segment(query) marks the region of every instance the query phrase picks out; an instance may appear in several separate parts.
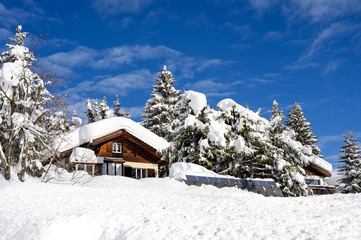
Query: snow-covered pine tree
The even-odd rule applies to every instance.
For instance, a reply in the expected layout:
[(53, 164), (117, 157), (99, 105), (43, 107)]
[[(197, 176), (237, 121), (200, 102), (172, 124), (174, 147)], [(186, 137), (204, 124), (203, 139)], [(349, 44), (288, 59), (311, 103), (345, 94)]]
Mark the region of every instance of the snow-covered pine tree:
[(188, 162), (198, 164), (210, 169), (212, 168), (212, 157), (210, 151), (210, 147), (209, 142), (207, 137), (209, 130), (209, 115), (211, 110), (209, 106), (205, 106), (196, 116), (190, 114), (186, 119), (183, 126), (180, 126), (176, 131), (176, 138), (172, 143), (173, 145), (171, 163), (180, 162)]
[(114, 105), (114, 116), (119, 117), (124, 117), (124, 115), (125, 114), (121, 113), (121, 103), (119, 102), (119, 98), (117, 94), (115, 97), (115, 101), (113, 101)]
[(100, 104), (99, 105), (100, 109), (99, 116), (100, 114), (100, 119), (105, 119), (109, 117), (113, 117), (112, 116), (109, 106), (107, 104), (107, 100), (105, 96), (104, 96)]
[(88, 98), (86, 102), (86, 107), (87, 111), (86, 114), (88, 118), (88, 123), (91, 123), (95, 121), (93, 113), (93, 109), (92, 104), (90, 98)]
[(318, 142), (317, 138), (314, 134), (311, 129), (311, 123), (307, 122), (301, 107), (296, 101), (294, 105), (295, 106), (289, 108), (288, 118), (286, 121), (286, 125), (291, 129), (295, 131), (296, 135), (296, 140), (298, 141), (305, 146), (310, 148), (311, 149), (313, 154), (318, 155), (320, 155), (321, 151), (321, 150), (314, 144)]
[(18, 26), (15, 38), (9, 38), (13, 44), (7, 44), (8, 51), (4, 52), (1, 59), (0, 82), (0, 119), (1, 123), (0, 138), (0, 166), (3, 170), (5, 179), (10, 179), (12, 170), (16, 172), (19, 180), (24, 181), (25, 173), (36, 175), (41, 174), (42, 166), (41, 162), (49, 157), (48, 153), (51, 147), (53, 134), (59, 131), (59, 128), (65, 130), (66, 126), (58, 126), (58, 124), (64, 124), (65, 120), (62, 113), (52, 115), (51, 109), (47, 108), (54, 98), (46, 88), (47, 83), (46, 79), (32, 71), (32, 62), (36, 61), (32, 52), (24, 46), (24, 40), (28, 33), (22, 33), (22, 26)]
[[(274, 174), (272, 178), (278, 183), (285, 196), (300, 196), (312, 194), (304, 179), (305, 172), (303, 168), (303, 163), (300, 161), (302, 152), (300, 152), (289, 143), (295, 142), (292, 137), (295, 133), (291, 131), (282, 123), (285, 117), (282, 111), (278, 107), (279, 105), (275, 99), (273, 102), (273, 107), (271, 111), (272, 115), (267, 131), (268, 136), (274, 148), (272, 150), (273, 154), (272, 154), (275, 159), (274, 164)], [(290, 134), (291, 138), (285, 139), (285, 136), (289, 136)]]
[(75, 111), (74, 109), (73, 113), (70, 123), (70, 127), (71, 129), (80, 128), (78, 127), (82, 126), (83, 122), (81, 118), (79, 117), (78, 117), (76, 109)]
[(94, 121), (97, 121), (101, 119), (100, 110), (100, 108), (99, 103), (97, 98), (92, 100), (94, 101), (93, 102), (92, 113), (94, 117)]
[(273, 164), (273, 160), (272, 156), (270, 152), (271, 147), (269, 143), (269, 139), (265, 135), (264, 131), (259, 127), (262, 123), (258, 120), (246, 113), (241, 116), (242, 125), (241, 126), (240, 136), (245, 140), (245, 144), (247, 147), (243, 153), (239, 163), (239, 168), (236, 174), (240, 177), (247, 178), (245, 177), (256, 178), (268, 178), (273, 176), (272, 169)]
[(222, 112), (219, 120), (223, 120), (225, 125), (229, 126), (229, 130), (226, 134), (227, 142), (228, 142), (224, 157), (221, 162), (216, 165), (218, 167), (223, 165), (223, 169), (228, 169), (228, 173), (235, 176), (244, 178), (249, 177), (254, 178), (259, 177), (263, 178), (272, 176), (272, 158), (270, 153), (271, 145), (265, 134), (264, 127), (267, 121), (259, 116), (260, 112), (255, 113), (248, 109), (247, 109), (230, 99), (226, 99), (218, 103), (218, 109)]
[(131, 119), (131, 117), (130, 113), (128, 109), (125, 109), (125, 117), (129, 119)]
[(342, 193), (357, 193), (361, 192), (361, 153), (359, 145), (351, 130), (348, 134), (345, 130), (344, 140), (345, 144), (340, 151), (342, 153), (339, 157), (339, 162), (343, 165), (339, 166), (338, 173), (344, 176), (340, 180), (339, 178), (340, 185), (339, 187)]
[(175, 89), (173, 85), (175, 81), (171, 72), (167, 70), (166, 66), (164, 66), (163, 71), (158, 74), (157, 83), (153, 87), (152, 97), (147, 102), (144, 108), (143, 118), (141, 122), (143, 126), (147, 128), (159, 136), (166, 138), (169, 142), (173, 137), (172, 131), (175, 127), (170, 125), (176, 117), (177, 111), (176, 107), (180, 97), (181, 91)]

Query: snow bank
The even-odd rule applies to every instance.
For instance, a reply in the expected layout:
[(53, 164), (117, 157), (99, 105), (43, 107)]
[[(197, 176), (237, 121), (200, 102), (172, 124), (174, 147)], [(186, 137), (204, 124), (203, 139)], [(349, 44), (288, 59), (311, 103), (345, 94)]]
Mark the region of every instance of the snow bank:
[(182, 162), (178, 162), (173, 164), (172, 165), (170, 169), (169, 176), (169, 177), (178, 180), (186, 180), (186, 175), (204, 176), (209, 177), (225, 177), (207, 169), (199, 165), (191, 163)]
[(121, 117), (114, 117), (110, 118), (91, 123), (76, 129), (59, 139), (58, 145), (60, 145), (59, 150), (61, 152), (68, 150), (86, 143), (109, 134), (120, 130), (124, 130), (131, 134), (158, 151), (162, 150), (169, 147), (169, 143), (165, 140), (137, 123), (129, 119)]
[(329, 239), (337, 240), (354, 239), (361, 239), (361, 232), (359, 227), (361, 194), (338, 194), (323, 196), (292, 198), (269, 198), (235, 188), (219, 188), (204, 185), (200, 187), (190, 186), (172, 179), (150, 179), (138, 180), (116, 176), (93, 177), (86, 183), (76, 184), (12, 183), (0, 180), (0, 240), (65, 239), (122, 239), (126, 240), (139, 239), (174, 239), (197, 239), (201, 240), (220, 239)]
[[(79, 162), (96, 163), (100, 162), (101, 163), (97, 158), (93, 150), (85, 148), (79, 147), (75, 147), (77, 148), (74, 148), (70, 157), (70, 162), (73, 163)], [(101, 159), (100, 157), (99, 159)]]
[(189, 106), (190, 104), (190, 106), (193, 110), (196, 116), (206, 105), (207, 107), (207, 101), (206, 96), (202, 93), (197, 92), (190, 90), (189, 91), (185, 91), (185, 97), (190, 100)]

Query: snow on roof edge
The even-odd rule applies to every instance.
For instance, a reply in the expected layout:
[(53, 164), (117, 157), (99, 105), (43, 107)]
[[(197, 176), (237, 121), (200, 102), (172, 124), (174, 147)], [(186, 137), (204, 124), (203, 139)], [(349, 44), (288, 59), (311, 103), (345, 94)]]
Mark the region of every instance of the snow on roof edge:
[(60, 139), (59, 147), (59, 151), (63, 152), (91, 141), (93, 140), (107, 135), (120, 130), (124, 130), (136, 137), (148, 145), (152, 147), (158, 151), (162, 151), (170, 146), (168, 142), (164, 139), (158, 136), (149, 130), (137, 123), (132, 120), (126, 118), (120, 117), (114, 117), (105, 119), (92, 123), (83, 126), (76, 129), (71, 132), (66, 134)]
[(321, 158), (317, 156), (312, 157), (314, 158), (309, 159), (309, 162), (317, 166), (318, 167), (319, 167), (331, 174), (332, 174), (332, 164)]

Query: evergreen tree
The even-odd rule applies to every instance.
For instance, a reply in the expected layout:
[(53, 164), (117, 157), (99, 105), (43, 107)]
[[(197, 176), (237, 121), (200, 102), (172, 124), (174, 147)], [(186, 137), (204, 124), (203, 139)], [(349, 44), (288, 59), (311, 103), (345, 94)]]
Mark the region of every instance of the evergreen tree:
[(128, 109), (125, 109), (125, 117), (129, 119), (131, 119), (131, 117), (130, 113)]
[(24, 40), (28, 33), (23, 33), (21, 26), (18, 26), (15, 38), (9, 38), (14, 43), (5, 45), (9, 50), (2, 54), (0, 76), (0, 119), (1, 123), (0, 132), (0, 168), (3, 168), (5, 180), (11, 178), (11, 168), (17, 173), (19, 180), (24, 181), (24, 177), (26, 172), (33, 175), (37, 175), (41, 174), (43, 168), (39, 159), (46, 159), (49, 157), (48, 153), (53, 151), (51, 148), (53, 138), (60, 130), (67, 131), (65, 114), (62, 112), (53, 113), (48, 107), (54, 98), (46, 88), (48, 80), (32, 71), (32, 63), (36, 60), (33, 53), (28, 50), (24, 45)]
[(210, 169), (212, 168), (212, 157), (210, 151), (210, 147), (209, 142), (207, 137), (209, 130), (209, 117), (208, 117), (210, 110), (209, 106), (207, 106), (201, 110), (200, 113), (195, 116), (191, 114), (184, 120), (184, 124), (180, 125), (176, 130), (176, 135), (175, 139), (171, 144), (171, 153), (167, 153), (169, 154), (171, 163), (180, 162), (188, 162), (198, 164)]
[[(273, 177), (280, 185), (280, 187), (285, 196), (296, 196), (311, 195), (312, 193), (308, 187), (304, 180), (305, 171), (303, 169), (303, 162), (300, 161), (302, 152), (300, 152), (292, 146), (293, 141), (292, 132), (282, 123), (285, 117), (282, 111), (278, 107), (279, 105), (275, 99), (273, 105), (271, 120), (268, 129), (268, 136), (273, 146), (272, 155), (275, 159), (274, 166), (274, 173)], [(291, 135), (291, 138), (285, 140), (285, 135)]]
[(108, 105), (107, 104), (107, 100), (105, 96), (104, 96), (100, 104), (99, 105), (100, 110), (99, 115), (100, 115), (100, 119), (105, 119), (109, 117), (111, 117), (110, 109)]
[(119, 117), (124, 117), (124, 114), (121, 113), (121, 103), (119, 101), (118, 95), (115, 96), (115, 101), (113, 101), (114, 105), (114, 116)]
[(78, 127), (82, 126), (83, 122), (81, 118), (79, 117), (78, 117), (76, 109), (75, 111), (74, 109), (73, 113), (70, 123), (70, 125), (71, 129), (80, 128)]
[(86, 102), (86, 107), (87, 111), (86, 114), (88, 118), (88, 123), (91, 123), (95, 121), (93, 113), (93, 109), (90, 98), (88, 98)]
[(318, 142), (317, 138), (314, 134), (311, 129), (311, 123), (307, 122), (301, 107), (296, 101), (292, 109), (290, 106), (289, 111), (288, 118), (286, 122), (286, 125), (291, 129), (295, 131), (296, 135), (296, 140), (300, 142), (303, 145), (309, 147), (312, 151), (312, 153), (316, 155), (320, 155), (321, 151), (318, 147), (314, 144)]
[(340, 180), (339, 178), (341, 193), (357, 193), (361, 192), (361, 153), (360, 149), (359, 144), (356, 139), (353, 135), (351, 130), (349, 134), (345, 132), (344, 138), (345, 145), (342, 146), (341, 154), (338, 161), (342, 164), (337, 171), (344, 176)]
[(100, 112), (100, 108), (99, 103), (97, 99), (97, 98), (93, 100), (93, 102), (92, 113), (94, 117), (94, 121), (97, 121), (101, 119)]
[(166, 138), (168, 140), (172, 140), (173, 137), (172, 132), (175, 127), (176, 126), (172, 126), (173, 120), (177, 118), (177, 111), (176, 107), (178, 102), (180, 98), (181, 91), (175, 89), (173, 85), (175, 81), (171, 72), (166, 69), (166, 66), (164, 66), (163, 71), (158, 74), (157, 83), (153, 87), (152, 98), (148, 100), (144, 108), (143, 118), (141, 122), (143, 126), (147, 128), (159, 136)]

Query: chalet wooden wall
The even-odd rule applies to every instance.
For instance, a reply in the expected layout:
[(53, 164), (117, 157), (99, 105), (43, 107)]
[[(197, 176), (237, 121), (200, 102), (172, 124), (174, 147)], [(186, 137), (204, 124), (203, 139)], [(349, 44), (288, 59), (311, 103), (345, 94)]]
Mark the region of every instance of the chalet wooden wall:
[[(97, 154), (101, 157), (106, 157), (123, 158), (123, 160), (131, 162), (148, 163), (155, 163), (148, 160), (141, 156), (139, 155), (143, 153), (141, 148), (137, 146), (130, 144), (126, 141), (125, 141), (121, 138), (117, 138), (112, 140), (101, 145)], [(112, 147), (113, 149), (113, 142), (120, 143), (122, 144), (122, 153), (114, 153)], [(144, 155), (146, 155), (145, 152)]]

